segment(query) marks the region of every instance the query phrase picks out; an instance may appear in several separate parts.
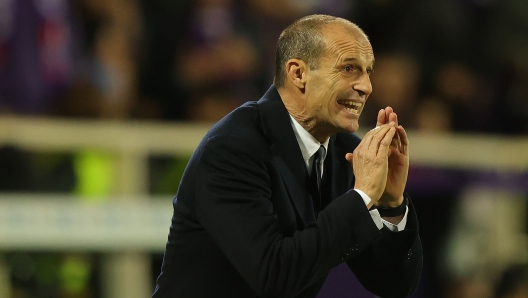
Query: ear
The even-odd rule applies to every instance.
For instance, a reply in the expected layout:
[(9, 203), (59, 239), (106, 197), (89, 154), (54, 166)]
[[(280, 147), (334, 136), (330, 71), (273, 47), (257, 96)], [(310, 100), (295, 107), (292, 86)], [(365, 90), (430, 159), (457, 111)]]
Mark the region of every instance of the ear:
[(300, 89), (304, 90), (306, 82), (307, 74), (308, 69), (309, 71), (308, 65), (304, 61), (297, 59), (291, 59), (286, 62), (286, 75), (288, 80), (295, 86)]

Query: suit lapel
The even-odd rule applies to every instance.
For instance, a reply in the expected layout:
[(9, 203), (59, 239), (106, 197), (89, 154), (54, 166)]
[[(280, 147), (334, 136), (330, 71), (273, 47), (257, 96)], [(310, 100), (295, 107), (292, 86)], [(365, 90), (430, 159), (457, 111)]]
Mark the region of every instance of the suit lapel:
[(303, 221), (304, 226), (315, 221), (315, 216), (312, 201), (306, 186), (308, 182), (308, 175), (302, 155), (290, 122), (290, 117), (282, 101), (276, 88), (273, 85), (258, 102), (259, 109), (261, 117), (263, 131), (271, 145), (270, 149), (281, 174), (292, 204), (298, 217)]

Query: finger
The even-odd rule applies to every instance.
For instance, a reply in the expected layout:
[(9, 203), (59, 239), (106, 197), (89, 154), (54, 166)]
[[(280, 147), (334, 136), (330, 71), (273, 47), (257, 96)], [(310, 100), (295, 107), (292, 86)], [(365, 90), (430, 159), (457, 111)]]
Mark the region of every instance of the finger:
[(399, 137), (397, 133), (395, 133), (395, 134), (391, 141), (390, 147), (396, 150), (400, 148), (400, 142)]
[(368, 145), (371, 141), (372, 137), (377, 133), (380, 128), (385, 127), (383, 126), (387, 124), (381, 124), (368, 131), (363, 138), (361, 143)]
[(354, 162), (353, 161), (353, 153), (348, 153), (345, 155), (345, 159), (350, 163)]
[(383, 124), (375, 127), (368, 131), (365, 135), (365, 138), (367, 135), (371, 135), (379, 133), (378, 129), (387, 127), (396, 127), (397, 125), (393, 122), (388, 122), (390, 123)]
[(393, 113), (394, 113), (394, 111), (392, 107), (388, 106), (384, 109), (385, 115), (386, 113), (386, 118), (387, 122), (388, 122), (392, 121), (389, 119), (390, 114)]
[[(396, 125), (397, 128), (398, 124), (398, 117), (391, 107), (388, 107), (385, 109), (391, 111), (388, 117), (389, 121), (390, 122), (394, 122)], [(399, 136), (396, 132), (395, 136), (392, 141), (390, 147), (394, 149), (399, 149), (401, 145), (399, 138)]]
[[(379, 143), (390, 127), (394, 126), (394, 123), (390, 123), (388, 124), (384, 124), (376, 127), (367, 132), (367, 133), (362, 140), (359, 146), (358, 147), (362, 146), (361, 145), (365, 146), (366, 150), (368, 151), (375, 150), (371, 152), (377, 152), (379, 145)], [(375, 147), (374, 149), (372, 148)]]
[(386, 124), (386, 117), (385, 111), (384, 109), (380, 109), (378, 112), (377, 121), (376, 126), (380, 126), (384, 124)]
[(400, 125), (397, 129), (398, 129), (398, 133), (399, 139), (401, 143), (400, 147), (400, 151), (405, 155), (408, 155), (409, 153), (409, 140), (406, 132), (404, 128)]
[(390, 151), (390, 147), (391, 141), (394, 136), (396, 132), (396, 128), (392, 126), (391, 126), (383, 137), (379, 143), (379, 145), (377, 153), (378, 156), (389, 156)]
[[(379, 126), (375, 128), (368, 132), (369, 136), (369, 141), (366, 143), (368, 150), (375, 153), (379, 150), (380, 143), (384, 138), (390, 129), (393, 128), (395, 129), (395, 124), (394, 122), (390, 122), (390, 123)], [(389, 144), (387, 145), (390, 145), (390, 140), (389, 138)], [(392, 136), (394, 135), (393, 133)]]
[(390, 123), (380, 125), (375, 127), (368, 132), (367, 133), (365, 136), (366, 137), (367, 135), (374, 136), (378, 134), (385, 134), (387, 129), (391, 127), (396, 127), (396, 125), (394, 122), (390, 122)]
[[(395, 135), (391, 144), (391, 146), (393, 146), (397, 148), (398, 149), (400, 149), (401, 145), (401, 141), (398, 133), (395, 133)], [(397, 114), (395, 113), (390, 114), (395, 116), (391, 117), (393, 120), (391, 121), (395, 122), (396, 126), (397, 127), (398, 127), (398, 123)]]
[(388, 117), (390, 123), (390, 121), (392, 121), (396, 123), (397, 126), (398, 124), (398, 118), (396, 113), (395, 112), (391, 112)]

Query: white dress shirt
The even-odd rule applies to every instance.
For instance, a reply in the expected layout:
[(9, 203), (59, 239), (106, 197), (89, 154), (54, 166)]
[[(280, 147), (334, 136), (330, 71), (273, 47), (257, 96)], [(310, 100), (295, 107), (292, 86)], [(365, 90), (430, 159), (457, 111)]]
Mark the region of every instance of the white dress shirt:
[[(302, 153), (308, 172), (311, 173), (312, 157), (322, 144), (326, 150), (322, 159), (323, 164), (326, 157), (326, 153), (328, 150), (329, 138), (323, 143), (321, 143), (308, 132), (290, 115), (293, 130)], [(403, 218), (399, 224), (393, 224), (381, 218), (379, 211), (375, 209), (370, 211), (369, 212), (378, 229), (381, 229), (384, 225), (392, 231), (400, 231), (404, 229), (407, 221), (408, 207), (406, 207), (406, 211)], [(362, 191), (358, 189), (354, 189), (362, 198), (367, 206), (371, 201), (370, 197)], [(323, 174), (323, 168), (320, 173)]]

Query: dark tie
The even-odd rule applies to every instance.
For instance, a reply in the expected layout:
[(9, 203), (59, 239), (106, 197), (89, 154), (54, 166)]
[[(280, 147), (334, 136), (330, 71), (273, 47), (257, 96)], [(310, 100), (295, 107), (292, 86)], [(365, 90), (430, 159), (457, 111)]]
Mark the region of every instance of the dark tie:
[(322, 178), (321, 171), (321, 161), (324, 156), (325, 152), (325, 148), (321, 145), (319, 149), (313, 156), (312, 167), (310, 177), (310, 185), (309, 187), (311, 191), (314, 208), (316, 216), (321, 209), (321, 176)]

